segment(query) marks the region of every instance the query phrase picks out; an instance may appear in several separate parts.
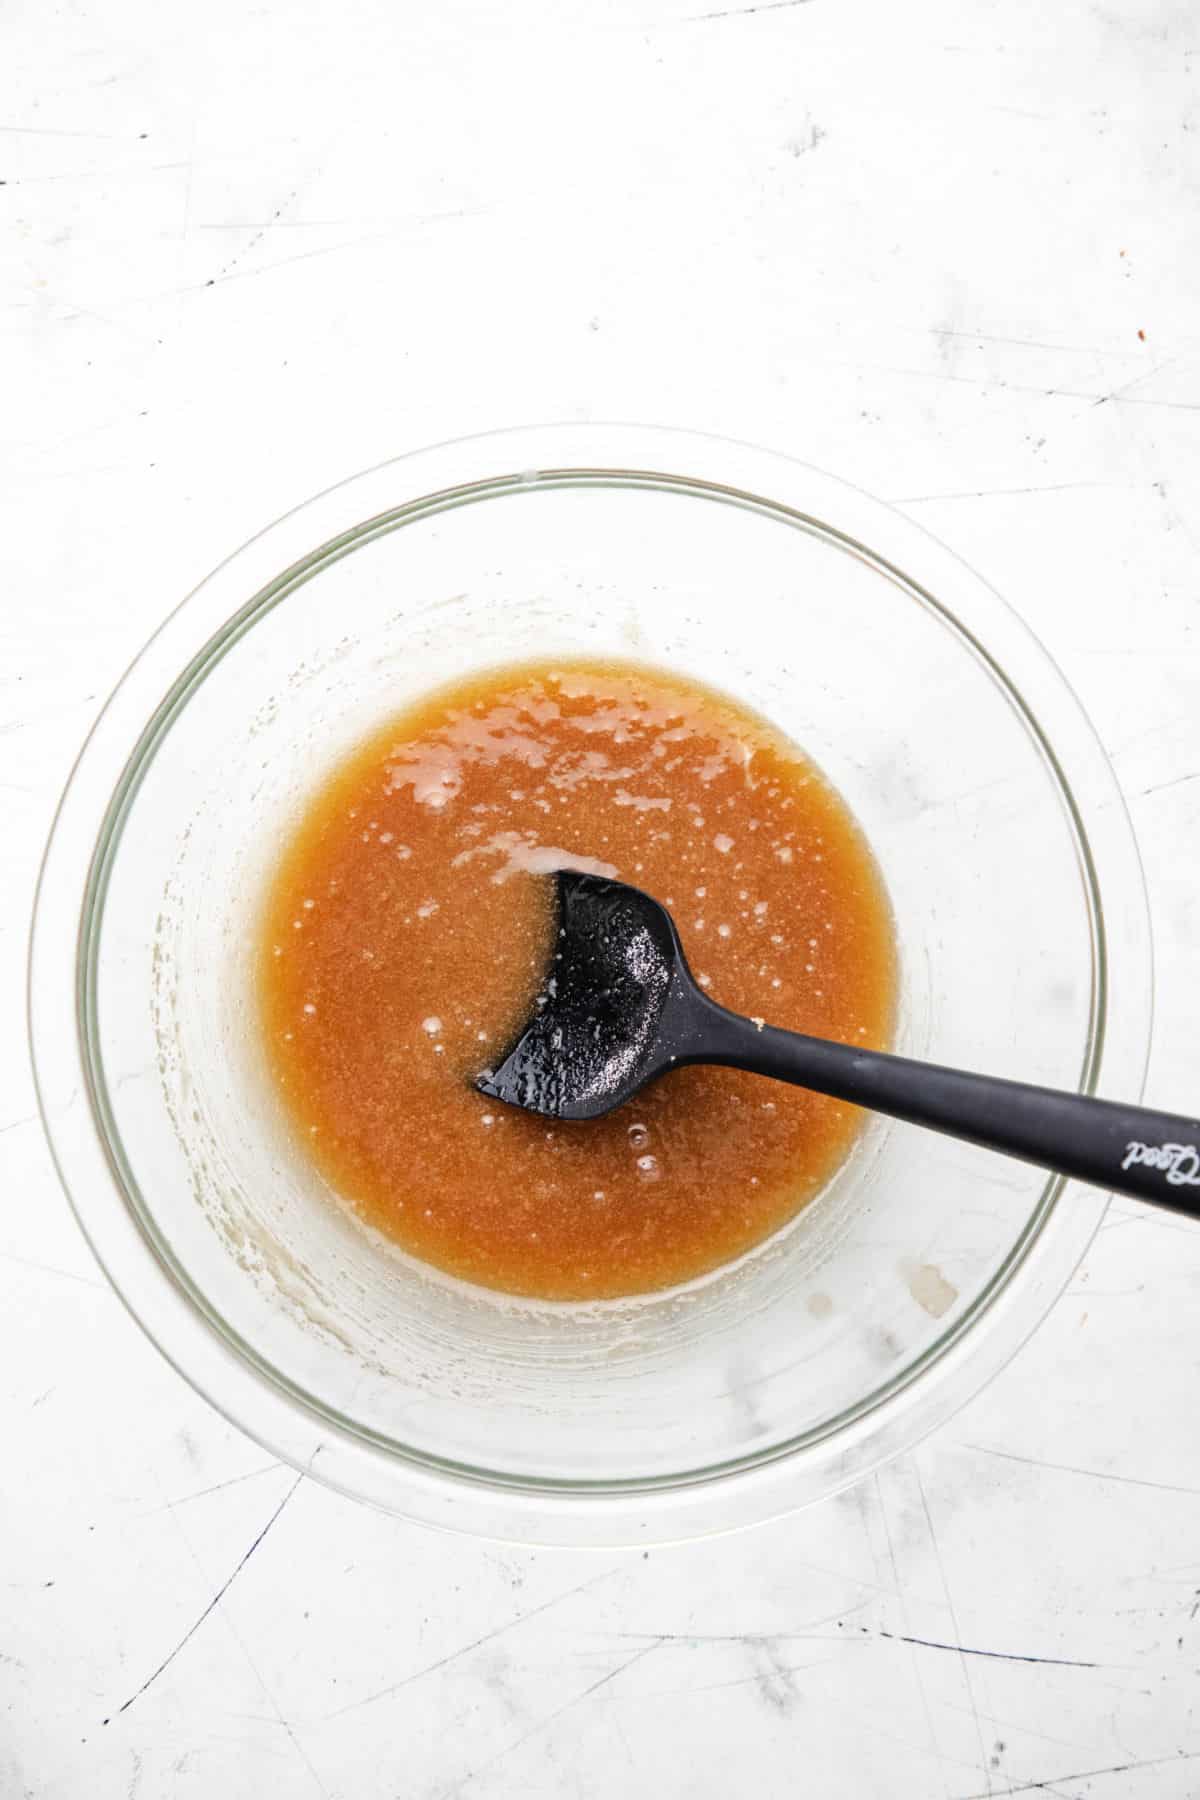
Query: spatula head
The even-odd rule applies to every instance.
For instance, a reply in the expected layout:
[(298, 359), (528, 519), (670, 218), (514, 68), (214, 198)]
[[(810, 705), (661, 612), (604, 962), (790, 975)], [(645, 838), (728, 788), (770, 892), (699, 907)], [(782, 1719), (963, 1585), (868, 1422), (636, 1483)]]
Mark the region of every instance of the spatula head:
[(676, 974), (691, 983), (671, 915), (651, 896), (623, 883), (573, 871), (555, 874), (559, 917), (554, 954), (533, 1014), (500, 1065), (477, 1078), (478, 1089), (491, 1097), (549, 1117), (577, 1120), (597, 1117), (617, 1107), (672, 1063), (658, 1033)]

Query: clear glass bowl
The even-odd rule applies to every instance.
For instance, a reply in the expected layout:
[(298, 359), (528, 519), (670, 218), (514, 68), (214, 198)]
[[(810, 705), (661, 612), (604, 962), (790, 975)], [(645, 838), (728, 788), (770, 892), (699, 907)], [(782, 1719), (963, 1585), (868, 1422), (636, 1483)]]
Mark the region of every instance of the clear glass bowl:
[(572, 653), (642, 658), (719, 686), (771, 718), (820, 763), (854, 810), (879, 858), (895, 909), (902, 969), (901, 1052), (1129, 1100), (1140, 1095), (1152, 1008), (1148, 923), (1135, 841), (1105, 757), (1061, 675), (1022, 625), (977, 577), (911, 523), (823, 473), (738, 444), (643, 428), (566, 426), (503, 433), (427, 450), (363, 474), (290, 514), (232, 557), (167, 621), (119, 686), (81, 755), (52, 832), (39, 891), (31, 956), (31, 1028), (42, 1108), (58, 1165), (84, 1231), (123, 1299), (166, 1356), (219, 1409), (272, 1451), (345, 1492), (430, 1523), (537, 1542), (622, 1543), (679, 1537), (753, 1521), (833, 1492), (914, 1443), (991, 1377), (1039, 1321), (1073, 1271), (1105, 1209), (1105, 1196), (931, 1134), (874, 1118), (838, 1178), (788, 1228), (734, 1266), (670, 1293), (588, 1306), (509, 1300), (451, 1280), (371, 1238), (330, 1197), (289, 1138), (262, 1068), (249, 974), (254, 913), (281, 834), (332, 762), (387, 715), (448, 677), (516, 659)]

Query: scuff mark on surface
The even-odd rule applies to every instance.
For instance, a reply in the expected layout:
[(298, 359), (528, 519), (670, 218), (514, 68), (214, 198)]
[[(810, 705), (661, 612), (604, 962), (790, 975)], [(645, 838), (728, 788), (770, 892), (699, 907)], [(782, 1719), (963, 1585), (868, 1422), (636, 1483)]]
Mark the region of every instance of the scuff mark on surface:
[[(150, 1687), (170, 1665), (218, 1605), (237, 1577), (261, 1545), (304, 1479), (305, 1472), (301, 1471), (231, 1573), (181, 1639), (136, 1691), (118, 1709), (118, 1714), (124, 1714)], [(106, 1718), (104, 1724), (111, 1722)]]
[[(1009, 1786), (1005, 1791), (1008, 1796), (1037, 1792), (1057, 1792), (1063, 1783), (1097, 1779), (1109, 1775), (1197, 1760), (1200, 1756), (1200, 1752), (1180, 1752), (1176, 1754), (1077, 1771)], [(988, 1789), (957, 1796), (955, 1800), (991, 1800), (992, 1790)]]
[(1079, 1476), (1085, 1479), (1124, 1484), (1166, 1492), (1200, 1497), (1200, 1487), (1161, 1482), (1146, 1478), (1058, 1463), (1044, 1459), (1024, 1456), (978, 1444), (962, 1444), (962, 1448), (978, 1454), (990, 1456), (1036, 1468), (1042, 1468)]
[(761, 4), (716, 11), (698, 15), (691, 15), (683, 22), (703, 22), (741, 16), (748, 16), (759, 13), (787, 9), (810, 3), (810, 0), (766, 0)]
[(872, 1634), (869, 1627), (861, 1627), (864, 1633), (911, 1646), (949, 1652), (957, 1655), (1016, 1662), (1088, 1669), (1094, 1669), (1104, 1666), (1091, 1661), (985, 1649), (939, 1640), (932, 1640), (912, 1635), (896, 1633), (881, 1629)]
[(620, 1572), (620, 1568), (610, 1568), (568, 1590), (517, 1616), (385, 1688), (335, 1710), (325, 1717), (335, 1718), (387, 1698), (418, 1681), (447, 1667), (486, 1644)]

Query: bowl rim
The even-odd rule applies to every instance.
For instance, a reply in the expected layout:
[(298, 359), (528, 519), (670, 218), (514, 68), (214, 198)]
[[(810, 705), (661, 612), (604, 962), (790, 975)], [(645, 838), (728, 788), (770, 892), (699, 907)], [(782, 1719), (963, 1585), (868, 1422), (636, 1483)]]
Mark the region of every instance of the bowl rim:
[[(1026, 625), (973, 570), (903, 514), (819, 469), (748, 444), (657, 426), (560, 424), (503, 430), (432, 446), (382, 463), (304, 502), (236, 550), (169, 615), (119, 681), (81, 749), (52, 824), (35, 895), (28, 982), (29, 1028), (39, 1106), (57, 1171), (81, 1229), (125, 1306), (175, 1368), (230, 1421), (296, 1468), (384, 1509), (487, 1536), (568, 1543), (640, 1543), (700, 1534), (758, 1520), (837, 1491), (917, 1441), (996, 1375), (1046, 1314), (1076, 1268), (1103, 1216), (1108, 1196), (1052, 1177), (1001, 1266), (961, 1316), (919, 1356), (820, 1431), (725, 1464), (668, 1476), (603, 1482), (543, 1481), (460, 1465), (376, 1437), (303, 1393), (232, 1333), (179, 1266), (137, 1202), (116, 1132), (108, 1130), (102, 1072), (92, 1054), (92, 947), (121, 823), (157, 744), (212, 663), (301, 582), (382, 532), (470, 501), (552, 486), (638, 486), (700, 494), (815, 530), (890, 574), (961, 636), (1014, 703), (1059, 787), (1074, 833), (1093, 928), (1092, 1016), (1079, 1088), (1127, 1100), (1141, 1096), (1151, 1036), (1153, 980), (1149, 915), (1138, 849), (1121, 791), (1091, 724), (1060, 670)], [(1053, 717), (1053, 744), (1041, 719)]]

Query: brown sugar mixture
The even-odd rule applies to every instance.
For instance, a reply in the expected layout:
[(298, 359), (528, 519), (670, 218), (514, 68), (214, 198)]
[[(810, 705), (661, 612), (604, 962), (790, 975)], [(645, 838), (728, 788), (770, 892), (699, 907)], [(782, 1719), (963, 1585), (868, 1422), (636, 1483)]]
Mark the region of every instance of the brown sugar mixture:
[(636, 665), (559, 663), (498, 671), (436, 694), (374, 735), (323, 786), (287, 847), (265, 906), (260, 951), (261, 1006), (270, 1065), (294, 1130), (330, 1184), (360, 1215), (416, 1256), (468, 1280), (508, 1292), (554, 1299), (613, 1297), (677, 1284), (735, 1257), (774, 1231), (824, 1185), (849, 1151), (862, 1117), (854, 1107), (725, 1068), (685, 1068), (598, 1122), (557, 1123), (487, 1101), (472, 1088), (472, 1076), (501, 1057), (530, 1011), (553, 949), (552, 870), (567, 866), (618, 877), (647, 890), (672, 910), (693, 972), (719, 1002), (777, 1025), (877, 1048), (890, 1037), (895, 979), (890, 911), (874, 860), (846, 808), (810, 763), (758, 716), (691, 682)]

